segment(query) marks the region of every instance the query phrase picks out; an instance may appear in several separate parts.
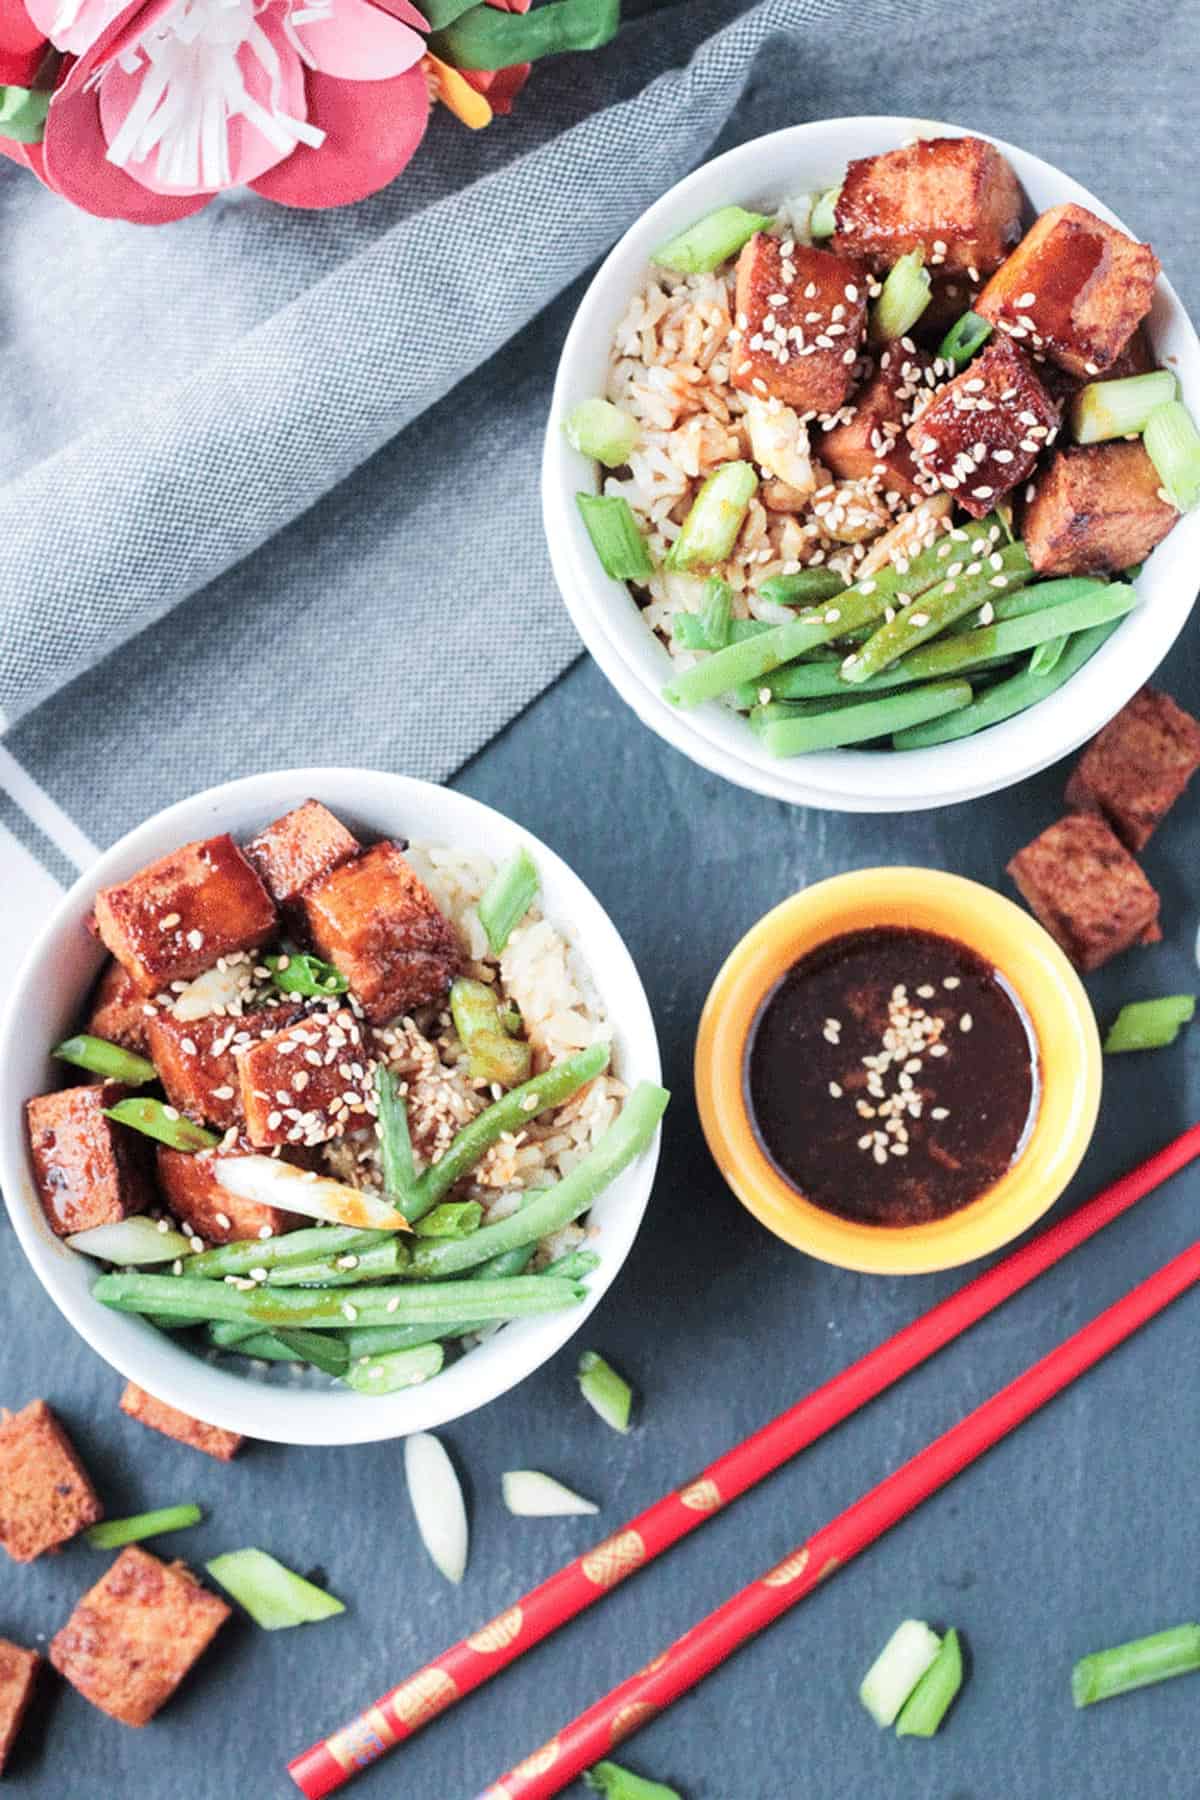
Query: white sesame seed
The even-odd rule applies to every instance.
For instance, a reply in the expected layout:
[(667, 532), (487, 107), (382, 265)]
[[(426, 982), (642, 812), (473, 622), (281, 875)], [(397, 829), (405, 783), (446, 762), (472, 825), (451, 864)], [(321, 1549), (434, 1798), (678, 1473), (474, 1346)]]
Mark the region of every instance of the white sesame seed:
[(960, 1016), (959, 1025), (961, 1032), (969, 1032), (973, 1027), (973, 1020), (972, 1015), (967, 1012)]

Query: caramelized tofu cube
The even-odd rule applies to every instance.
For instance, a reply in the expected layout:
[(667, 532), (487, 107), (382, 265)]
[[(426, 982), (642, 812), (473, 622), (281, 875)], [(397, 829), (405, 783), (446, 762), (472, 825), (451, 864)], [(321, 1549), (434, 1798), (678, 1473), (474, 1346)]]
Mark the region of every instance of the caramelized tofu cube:
[(230, 1462), (245, 1441), (240, 1434), (207, 1424), (153, 1397), (131, 1382), (126, 1385), (119, 1403), (123, 1412), (150, 1428), (219, 1460)]
[(238, 1050), (236, 1059), (247, 1135), (253, 1145), (261, 1147), (290, 1144), (312, 1146), (360, 1126), (368, 1121), (368, 1097), (373, 1089), (373, 1064), (361, 1025), (347, 1006), (334, 1010), (314, 1011), (287, 1029)]
[(171, 1104), (190, 1117), (225, 1131), (243, 1119), (236, 1051), (280, 1030), (298, 1016), (302, 1009), (295, 1005), (264, 1007), (238, 1017), (210, 1015), (183, 1023), (164, 1013), (149, 1021), (149, 1052)]
[(320, 801), (310, 799), (269, 825), (244, 848), (246, 856), (259, 875), (271, 897), (281, 909), (289, 909), (309, 883), (357, 855), (362, 847), (350, 832)]
[(0, 1543), (14, 1561), (28, 1562), (57, 1547), (103, 1517), (103, 1507), (64, 1428), (44, 1401), (38, 1398), (14, 1415), (0, 1408)]
[(32, 1697), (41, 1660), (38, 1654), (0, 1637), (0, 1776), (2, 1774)]
[(1072, 202), (1042, 214), (1015, 250), (989, 280), (975, 309), (1006, 333), (1084, 380), (1111, 369), (1152, 302), (1154, 285), (1161, 266), (1151, 249)]
[(165, 1564), (138, 1546), (127, 1546), (96, 1585), (81, 1598), (69, 1620), (50, 1643), (50, 1662), (88, 1701), (112, 1717), (131, 1726), (144, 1726), (171, 1696), (231, 1613), (228, 1604), (203, 1587), (183, 1562)]
[(319, 954), (340, 969), (371, 1022), (382, 1023), (444, 997), (463, 957), (456, 931), (392, 842), (383, 842), (309, 886), (302, 898), (309, 932)]
[(999, 266), (1020, 236), (1021, 193), (1015, 175), (1006, 159), (986, 140), (969, 137), (926, 139), (880, 155), (854, 160), (849, 164), (836, 205), (835, 251), (867, 258), (876, 268), (890, 267), (903, 254), (919, 249), (930, 268), (977, 278)]
[(1068, 782), (1065, 799), (1070, 807), (1103, 815), (1129, 850), (1140, 851), (1200, 766), (1200, 722), (1163, 693), (1148, 686), (1142, 689), (1090, 743)]
[(103, 971), (93, 996), (92, 1005), (85, 1028), (88, 1033), (141, 1054), (147, 1054), (147, 1031), (148, 1021), (146, 997), (118, 962), (110, 960)]
[[(231, 1153), (212, 1149), (193, 1154), (176, 1151), (160, 1145), (157, 1152), (159, 1184), (171, 1213), (183, 1224), (189, 1233), (211, 1245), (281, 1235), (309, 1222), (299, 1215), (264, 1203), (247, 1200), (229, 1193), (216, 1179), (213, 1165), (218, 1155)], [(256, 1147), (241, 1139), (234, 1152), (253, 1153)]]
[(1159, 897), (1138, 864), (1100, 817), (1093, 814), (1070, 814), (1051, 826), (1010, 860), (1008, 871), (1031, 910), (1081, 971), (1094, 970), (1131, 945), (1159, 941)]
[(909, 428), (907, 435), (921, 469), (954, 495), (957, 504), (977, 519), (988, 513), (1013, 486), (1027, 478), (1044, 448), (1053, 440), (1059, 426), (1058, 410), (1021, 353), (1005, 338), (992, 341), (959, 375), (947, 382)]
[(780, 239), (760, 232), (750, 239), (739, 256), (736, 283), (736, 307), (740, 339), (732, 355), (732, 385), (762, 398), (773, 397), (802, 413), (834, 414), (844, 403), (853, 385), (855, 365), (865, 326), (868, 292), (866, 266), (819, 248), (796, 245), (790, 257), (784, 258)]
[(888, 344), (880, 353), (875, 372), (854, 399), (853, 417), (826, 432), (819, 441), (818, 456), (841, 481), (878, 477), (881, 490), (911, 498), (920, 494), (917, 465), (904, 431), (918, 400), (929, 392), (934, 382), (931, 360), (907, 339)]
[(1022, 533), (1033, 567), (1040, 574), (1069, 575), (1122, 570), (1142, 561), (1178, 522), (1179, 514), (1162, 493), (1160, 479), (1141, 442), (1121, 440), (1060, 450), (1040, 475), (1024, 511)]
[(187, 844), (138, 872), (125, 883), (99, 890), (95, 903), (96, 926), (102, 941), (145, 993), (159, 992), (176, 980), (188, 981), (214, 965), (221, 956), (259, 946), (272, 937), (278, 923), (275, 906), (262, 881), (227, 833)]
[(105, 1111), (126, 1095), (125, 1088), (114, 1082), (96, 1082), (37, 1097), (26, 1103), (27, 1125), (39, 1199), (50, 1228), (61, 1238), (144, 1210), (153, 1200), (145, 1139), (105, 1117)]

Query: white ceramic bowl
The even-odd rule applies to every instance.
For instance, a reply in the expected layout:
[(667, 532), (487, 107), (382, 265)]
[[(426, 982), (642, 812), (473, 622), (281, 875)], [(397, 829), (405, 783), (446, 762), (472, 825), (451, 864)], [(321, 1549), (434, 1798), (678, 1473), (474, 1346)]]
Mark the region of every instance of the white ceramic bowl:
[[(662, 241), (721, 204), (738, 203), (770, 212), (786, 195), (826, 188), (838, 181), (849, 159), (894, 148), (915, 135), (962, 135), (968, 127), (886, 116), (813, 121), (751, 141), (704, 165), (668, 192), (623, 237), (600, 268), (580, 304), (559, 364), (543, 459), (543, 518), (556, 579), (580, 635), (605, 674), (645, 724), (693, 760), (741, 786), (791, 802), (844, 811), (891, 812), (942, 806), (1007, 787), (1069, 753), (1106, 723), (1151, 675), (1180, 631), (1194, 601), (1200, 549), (1200, 509), (1181, 521), (1151, 557), (1137, 584), (1141, 603), (1083, 670), (1032, 712), (945, 747), (898, 754), (844, 750), (780, 761), (761, 748), (744, 719), (715, 702), (683, 713), (660, 695), (672, 666), (666, 649), (645, 625), (626, 587), (604, 575), (578, 513), (574, 494), (598, 488), (596, 465), (566, 444), (562, 420), (580, 400), (604, 391), (612, 333), (647, 272), (651, 253)], [(1168, 280), (1160, 278), (1148, 327), (1158, 358), (1174, 369), (1193, 411), (1200, 407), (1200, 342)], [(1025, 189), (1032, 214), (1071, 200), (1121, 226), (1121, 221), (1084, 187), (1040, 159), (996, 138)], [(1155, 246), (1169, 266), (1172, 245)]]
[(106, 1361), (160, 1399), (208, 1422), (260, 1439), (297, 1444), (347, 1444), (395, 1437), (444, 1425), (505, 1392), (554, 1354), (576, 1332), (612, 1283), (630, 1250), (647, 1204), (658, 1156), (658, 1139), (597, 1201), (591, 1212), (600, 1264), (589, 1278), (587, 1301), (567, 1313), (514, 1321), (424, 1386), (376, 1398), (327, 1383), (266, 1376), (261, 1365), (207, 1360), (134, 1316), (110, 1310), (90, 1297), (100, 1266), (51, 1234), (35, 1194), (23, 1118), (23, 1101), (60, 1084), (61, 1072), (46, 1051), (73, 1028), (104, 954), (83, 926), (95, 892), (184, 842), (229, 830), (239, 842), (310, 795), (320, 798), (354, 830), (485, 851), (499, 861), (526, 842), (540, 870), (543, 909), (584, 958), (614, 1026), (614, 1066), (626, 1082), (661, 1079), (655, 1027), (637, 970), (613, 923), (579, 878), (550, 849), (485, 805), (448, 789), (394, 774), (341, 768), (313, 768), (258, 775), (213, 788), (166, 809), (121, 839), (70, 889), (33, 946), (15, 979), (0, 1034), (0, 1184), (19, 1240), (39, 1278), (67, 1320)]

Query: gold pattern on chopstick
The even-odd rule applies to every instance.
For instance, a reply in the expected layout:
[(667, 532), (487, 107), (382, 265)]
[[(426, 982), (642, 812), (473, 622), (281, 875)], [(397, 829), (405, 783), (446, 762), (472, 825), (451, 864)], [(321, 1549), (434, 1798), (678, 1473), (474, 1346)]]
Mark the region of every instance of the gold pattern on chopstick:
[(378, 1707), (373, 1707), (357, 1719), (336, 1731), (326, 1741), (326, 1747), (333, 1758), (346, 1773), (367, 1767), (396, 1743), (396, 1734), (390, 1722)]
[(639, 1729), (658, 1713), (660, 1709), (655, 1704), (644, 1701), (635, 1701), (625, 1705), (615, 1714), (610, 1727), (610, 1745), (614, 1748)]
[(710, 1478), (703, 1478), (692, 1483), (680, 1491), (678, 1497), (682, 1505), (687, 1509), (702, 1513), (712, 1512), (720, 1508), (723, 1503), (722, 1497), (715, 1481)]
[(664, 1666), (669, 1659), (670, 1651), (668, 1650), (660, 1653), (637, 1672), (637, 1676), (645, 1676), (656, 1672)]
[(560, 1752), (560, 1746), (557, 1739), (553, 1739), (515, 1766), (511, 1773), (513, 1777), (521, 1781), (536, 1778), (547, 1772), (555, 1764)]
[(508, 1648), (519, 1637), (523, 1621), (522, 1609), (518, 1604), (467, 1637), (466, 1642), (471, 1649), (481, 1655), (496, 1654)]
[(799, 1579), (809, 1564), (809, 1552), (805, 1547), (787, 1557), (761, 1578), (762, 1585), (772, 1588), (784, 1587)]
[(430, 1667), (415, 1676), (395, 1690), (389, 1697), (392, 1708), (409, 1731), (413, 1731), (439, 1714), (459, 1698), (459, 1691), (453, 1679), (443, 1670), (437, 1667)]
[(818, 1578), (818, 1582), (824, 1582), (842, 1566), (840, 1557), (832, 1556), (826, 1562), (820, 1571)]
[(581, 1569), (586, 1579), (593, 1584), (606, 1589), (617, 1585), (644, 1561), (647, 1553), (643, 1539), (636, 1531), (627, 1530), (607, 1540), (582, 1558)]

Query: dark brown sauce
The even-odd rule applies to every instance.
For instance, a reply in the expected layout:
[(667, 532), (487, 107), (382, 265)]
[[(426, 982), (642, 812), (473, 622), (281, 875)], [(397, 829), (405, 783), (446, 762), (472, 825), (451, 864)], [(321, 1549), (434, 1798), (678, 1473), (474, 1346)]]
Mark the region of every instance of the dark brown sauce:
[(1001, 977), (975, 952), (956, 940), (916, 928), (882, 927), (840, 935), (799, 960), (768, 995), (751, 1030), (744, 1074), (750, 1111), (761, 1145), (780, 1174), (810, 1202), (838, 1216), (868, 1224), (898, 1226), (940, 1219), (962, 1208), (991, 1188), (1022, 1149), (1037, 1109), (1037, 1050), (1025, 1014)]

